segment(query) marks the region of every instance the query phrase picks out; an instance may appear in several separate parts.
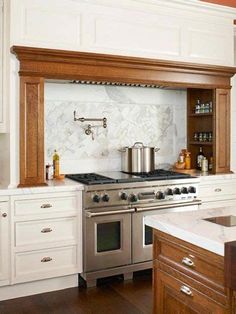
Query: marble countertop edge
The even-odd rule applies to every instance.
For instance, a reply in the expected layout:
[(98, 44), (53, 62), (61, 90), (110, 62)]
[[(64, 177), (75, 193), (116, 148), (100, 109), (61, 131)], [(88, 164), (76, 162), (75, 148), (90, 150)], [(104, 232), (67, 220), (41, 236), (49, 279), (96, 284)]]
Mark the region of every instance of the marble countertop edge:
[(212, 240), (205, 237), (204, 237), (183, 229), (181, 227), (177, 227), (171, 224), (165, 223), (167, 222), (154, 221), (152, 217), (153, 216), (146, 216), (144, 220), (146, 225), (175, 237), (185, 241), (202, 248), (222, 256), (224, 256), (224, 244)]
[(69, 179), (66, 179), (62, 181), (52, 181), (54, 180), (47, 181), (48, 185), (48, 186), (33, 187), (17, 188), (18, 187), (9, 188), (6, 186), (0, 185), (0, 196), (5, 196), (22, 195), (37, 194), (41, 193), (62, 192), (82, 191), (84, 188), (83, 184), (78, 183)]

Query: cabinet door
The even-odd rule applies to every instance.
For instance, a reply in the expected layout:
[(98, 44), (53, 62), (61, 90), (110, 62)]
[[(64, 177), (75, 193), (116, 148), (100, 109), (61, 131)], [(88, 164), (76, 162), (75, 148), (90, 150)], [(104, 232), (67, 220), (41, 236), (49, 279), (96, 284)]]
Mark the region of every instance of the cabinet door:
[(214, 138), (215, 143), (214, 147), (215, 151), (213, 155), (215, 156), (215, 160), (214, 164), (215, 169), (215, 173), (226, 173), (230, 171), (230, 89), (216, 89), (216, 94), (215, 96), (216, 100), (214, 123), (215, 122), (214, 128), (215, 140)]
[(9, 223), (8, 214), (8, 203), (6, 202), (0, 202), (0, 286), (3, 285), (8, 284), (8, 269), (9, 261), (8, 263), (9, 257), (9, 234), (8, 221)]
[(223, 308), (196, 290), (182, 282), (167, 274), (163, 272), (158, 269), (155, 269), (154, 274), (154, 293), (155, 297), (154, 306), (154, 313), (162, 314), (166, 313), (187, 314), (200, 314), (206, 313), (211, 314), (216, 313), (221, 314), (228, 312)]

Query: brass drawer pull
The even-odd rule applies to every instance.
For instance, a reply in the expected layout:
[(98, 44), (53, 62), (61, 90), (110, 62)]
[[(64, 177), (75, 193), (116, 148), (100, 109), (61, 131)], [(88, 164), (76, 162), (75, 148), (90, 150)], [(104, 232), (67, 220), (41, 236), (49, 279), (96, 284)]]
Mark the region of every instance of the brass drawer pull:
[(41, 259), (41, 263), (42, 261), (43, 263), (52, 261), (52, 258), (50, 257), (43, 257), (45, 258)]
[(2, 216), (4, 218), (8, 217), (7, 216), (7, 213), (3, 213)]
[(50, 204), (43, 204), (42, 203), (41, 208), (51, 208), (53, 206)]
[(43, 228), (41, 231), (41, 233), (47, 233), (52, 232), (52, 229), (50, 228)]
[(188, 257), (184, 257), (182, 260), (182, 264), (183, 264), (189, 267), (194, 267), (195, 266), (193, 261), (189, 258)]
[(221, 188), (217, 188), (213, 191), (217, 192), (221, 192), (223, 190)]
[(187, 295), (187, 296), (191, 296), (192, 298), (193, 294), (190, 288), (186, 286), (182, 285), (184, 286), (181, 286), (180, 291), (181, 292)]

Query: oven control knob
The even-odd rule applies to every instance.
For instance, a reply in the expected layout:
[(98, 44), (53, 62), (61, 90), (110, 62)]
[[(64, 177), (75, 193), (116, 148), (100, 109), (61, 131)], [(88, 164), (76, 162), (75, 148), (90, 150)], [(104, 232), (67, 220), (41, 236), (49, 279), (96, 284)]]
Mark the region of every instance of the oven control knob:
[(177, 195), (181, 194), (181, 192), (179, 188), (175, 188), (173, 192), (173, 193)]
[(165, 199), (165, 195), (162, 191), (158, 191), (156, 195), (156, 198), (160, 200), (163, 199)]
[(97, 195), (94, 195), (92, 199), (93, 199), (93, 202), (98, 203), (100, 202), (100, 196), (96, 194)]
[(181, 190), (181, 193), (186, 194), (188, 194), (188, 189), (185, 187), (184, 186)]
[(128, 198), (128, 196), (126, 192), (122, 192), (120, 196), (121, 199), (123, 200), (127, 200)]
[(110, 199), (108, 194), (104, 194), (102, 197), (102, 201), (105, 202), (109, 202), (109, 198)]
[(130, 201), (133, 202), (137, 202), (138, 200), (138, 199), (137, 195), (133, 194), (131, 194), (130, 197)]
[(173, 193), (172, 189), (168, 188), (166, 191), (166, 195), (173, 195)]
[(196, 193), (196, 188), (192, 186), (190, 186), (188, 190), (189, 193)]

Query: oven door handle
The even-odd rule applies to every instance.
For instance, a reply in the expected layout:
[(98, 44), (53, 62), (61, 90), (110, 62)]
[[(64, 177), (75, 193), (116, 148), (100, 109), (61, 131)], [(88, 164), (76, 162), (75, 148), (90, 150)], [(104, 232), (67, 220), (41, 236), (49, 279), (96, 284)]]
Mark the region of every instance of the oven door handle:
[(86, 217), (89, 218), (95, 217), (108, 215), (123, 214), (131, 213), (135, 212), (135, 211), (134, 207), (133, 209), (121, 210), (108, 211), (100, 212), (94, 212), (86, 211)]
[(140, 212), (154, 210), (174, 208), (183, 207), (188, 207), (192, 205), (192, 206), (196, 205), (200, 205), (201, 203), (201, 201), (200, 200), (196, 200), (194, 201), (189, 202), (174, 204), (167, 204), (159, 205), (159, 204), (154, 206), (144, 207), (137, 207), (135, 208), (136, 212)]

